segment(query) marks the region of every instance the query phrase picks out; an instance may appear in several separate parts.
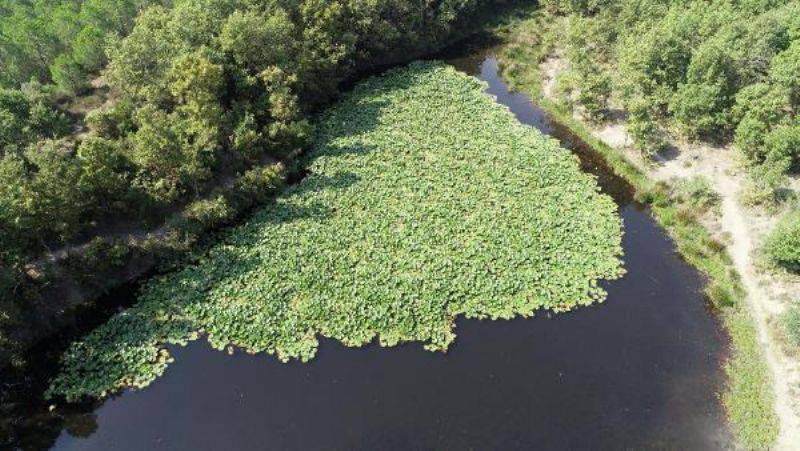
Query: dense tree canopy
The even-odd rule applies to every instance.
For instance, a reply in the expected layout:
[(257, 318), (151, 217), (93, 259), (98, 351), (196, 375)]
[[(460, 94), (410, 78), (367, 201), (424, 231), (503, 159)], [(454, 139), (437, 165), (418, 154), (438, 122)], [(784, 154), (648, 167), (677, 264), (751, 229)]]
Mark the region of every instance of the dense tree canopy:
[(796, 1), (738, 0), (706, 2), (700, 1), (676, 2), (661, 0), (615, 0), (602, 3), (547, 0), (543, 3), (552, 11), (571, 15), (568, 46), (574, 74), (569, 79), (581, 102), (593, 116), (602, 116), (607, 109), (611, 91), (616, 91), (628, 112), (633, 135), (645, 149), (659, 146), (653, 123), (673, 122), (687, 137), (725, 141), (732, 140), (752, 165), (769, 165), (761, 170), (779, 174), (797, 168), (800, 157), (800, 125), (797, 118), (800, 99), (800, 4)]
[(104, 48), (112, 36), (125, 34), (132, 27), (135, 16), (142, 8), (159, 2), (159, 0), (0, 0), (0, 66), (4, 67), (0, 75), (0, 86), (13, 88), (32, 79), (44, 82), (53, 81), (61, 88), (70, 91), (85, 87), (89, 81), (87, 75), (101, 68), (105, 61)]

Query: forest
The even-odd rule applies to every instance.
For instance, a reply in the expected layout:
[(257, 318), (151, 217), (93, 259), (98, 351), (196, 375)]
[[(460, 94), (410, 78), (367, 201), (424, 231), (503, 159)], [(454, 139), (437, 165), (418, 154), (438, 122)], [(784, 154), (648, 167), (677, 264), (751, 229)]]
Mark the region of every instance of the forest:
[(710, 9), (705, 2), (624, 1), (597, 3), (546, 1), (544, 7), (559, 14), (572, 14), (567, 45), (572, 71), (565, 80), (563, 89), (579, 91), (577, 98), (591, 116), (599, 120), (614, 107), (608, 101), (613, 97), (629, 114), (629, 121), (638, 147), (654, 153), (665, 143), (659, 139), (660, 127), (674, 127), (686, 138), (714, 142), (732, 142), (767, 184), (779, 184), (781, 175), (798, 170), (800, 127), (796, 120), (800, 91), (797, 66), (800, 59), (800, 4), (793, 2), (750, 1), (718, 2)]

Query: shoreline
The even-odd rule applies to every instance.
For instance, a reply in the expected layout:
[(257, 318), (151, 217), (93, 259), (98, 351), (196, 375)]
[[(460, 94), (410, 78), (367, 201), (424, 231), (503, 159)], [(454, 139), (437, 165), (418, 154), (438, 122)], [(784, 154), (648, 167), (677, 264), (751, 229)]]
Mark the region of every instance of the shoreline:
[[(729, 381), (722, 399), (739, 442), (749, 448), (774, 447), (778, 449), (789, 449), (800, 440), (800, 416), (795, 408), (797, 393), (792, 391), (792, 383), (798, 379), (796, 362), (788, 362), (770, 328), (770, 313), (776, 308), (767, 305), (770, 300), (763, 287), (763, 278), (756, 272), (752, 254), (755, 240), (748, 225), (749, 218), (738, 203), (738, 180), (726, 170), (715, 170), (709, 178), (721, 201), (719, 218), (713, 221), (720, 230), (715, 233), (705, 219), (695, 214), (688, 214), (671, 194), (675, 181), (698, 175), (710, 175), (701, 171), (685, 169), (684, 160), (677, 158), (654, 169), (644, 164), (625, 144), (630, 141), (623, 124), (616, 123), (604, 129), (598, 129), (560, 108), (548, 93), (553, 75), (548, 73), (559, 67), (549, 57), (552, 49), (543, 53), (541, 49), (530, 49), (530, 61), (518, 61), (519, 56), (498, 55), (503, 75), (513, 88), (526, 94), (557, 121), (581, 138), (607, 161), (613, 171), (631, 183), (644, 202), (650, 206), (653, 216), (675, 241), (678, 252), (708, 278), (706, 294), (715, 306), (720, 308), (720, 318), (731, 339), (732, 354), (725, 368)], [(500, 32), (507, 42), (514, 32), (514, 25)], [(509, 74), (506, 63), (516, 64), (515, 73)], [(731, 166), (730, 158), (722, 158), (724, 165)], [(720, 242), (720, 235), (730, 238)], [(519, 71), (520, 65), (529, 66)]]

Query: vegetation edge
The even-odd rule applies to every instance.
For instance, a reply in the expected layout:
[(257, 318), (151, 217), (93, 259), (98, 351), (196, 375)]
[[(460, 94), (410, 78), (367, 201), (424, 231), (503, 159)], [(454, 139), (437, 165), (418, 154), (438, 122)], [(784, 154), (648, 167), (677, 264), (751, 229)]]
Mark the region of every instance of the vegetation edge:
[(719, 310), (723, 324), (731, 339), (731, 354), (725, 367), (728, 385), (721, 397), (738, 441), (748, 449), (767, 449), (777, 438), (779, 425), (774, 406), (772, 382), (763, 351), (759, 345), (754, 322), (745, 300), (747, 294), (723, 244), (713, 238), (694, 213), (672, 194), (672, 186), (663, 182), (655, 182), (628, 160), (626, 156), (592, 135), (584, 125), (542, 95), (538, 82), (540, 76), (523, 78), (510, 73), (503, 66), (503, 58), (499, 58), (503, 75), (513, 89), (524, 92), (533, 98), (541, 108), (582, 139), (607, 162), (615, 173), (630, 183), (636, 191), (637, 199), (649, 206), (653, 216), (675, 242), (677, 250), (683, 258), (707, 277), (705, 293), (712, 305)]

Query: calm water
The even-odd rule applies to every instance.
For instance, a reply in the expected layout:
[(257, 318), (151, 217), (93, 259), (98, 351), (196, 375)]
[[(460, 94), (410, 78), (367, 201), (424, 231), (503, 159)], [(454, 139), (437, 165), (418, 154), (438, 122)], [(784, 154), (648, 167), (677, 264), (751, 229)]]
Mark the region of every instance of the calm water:
[(282, 364), (269, 356), (219, 353), (200, 341), (172, 350), (176, 360), (164, 377), (145, 390), (126, 392), (99, 405), (61, 408), (50, 414), (34, 410), (18, 418), (7, 446), (64, 449), (339, 449), (623, 449), (627, 448), (714, 449), (728, 447), (729, 437), (718, 395), (725, 381), (720, 365), (727, 351), (727, 338), (701, 296), (702, 279), (675, 254), (674, 246), (643, 208), (632, 200), (630, 187), (617, 178), (573, 136), (553, 122), (524, 95), (510, 93), (497, 74), (497, 63), (488, 50), (476, 50), (463, 57), (445, 55), (454, 66), (488, 81), (490, 91), (522, 121), (558, 138), (581, 157), (584, 168), (598, 175), (601, 186), (617, 200), (625, 226), (624, 245), (627, 276), (606, 285), (609, 295), (607, 302), (566, 314), (508, 321), (458, 321), (456, 343), (446, 355), (429, 353), (419, 343), (385, 349), (374, 345), (358, 349), (345, 348), (336, 342), (323, 340), (317, 358), (311, 362)]

